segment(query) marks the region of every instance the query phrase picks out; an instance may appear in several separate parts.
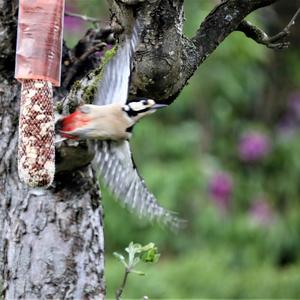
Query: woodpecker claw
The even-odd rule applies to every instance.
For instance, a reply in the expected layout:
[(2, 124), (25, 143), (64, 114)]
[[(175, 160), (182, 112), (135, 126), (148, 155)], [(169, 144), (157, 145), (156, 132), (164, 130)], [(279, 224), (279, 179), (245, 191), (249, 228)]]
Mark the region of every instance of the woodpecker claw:
[(63, 137), (62, 140), (62, 141), (67, 139), (78, 140), (79, 138), (78, 136), (69, 132), (60, 130), (61, 131), (59, 131), (62, 137)]
[(62, 142), (68, 139), (66, 137), (56, 136), (55, 140), (55, 144), (61, 143)]

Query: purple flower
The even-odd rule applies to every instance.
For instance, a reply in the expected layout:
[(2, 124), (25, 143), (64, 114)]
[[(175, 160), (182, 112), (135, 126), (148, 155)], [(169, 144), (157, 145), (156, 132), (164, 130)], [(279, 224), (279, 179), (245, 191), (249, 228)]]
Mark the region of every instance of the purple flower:
[(272, 221), (273, 217), (273, 212), (267, 200), (263, 198), (259, 198), (256, 200), (254, 200), (250, 208), (249, 213), (250, 216), (252, 220), (256, 223), (260, 225), (266, 225), (270, 223)]
[(83, 28), (84, 22), (80, 19), (75, 17), (69, 16), (65, 16), (64, 19), (64, 28), (69, 31), (72, 32), (81, 32)]
[[(77, 17), (69, 16), (64, 16), (64, 29), (68, 31), (70, 33), (77, 33), (79, 30), (79, 32), (83, 30), (84, 22), (83, 20)], [(78, 7), (77, 9), (77, 5), (73, 2), (69, 1), (66, 4), (66, 11), (69, 12), (77, 13)]]
[(288, 139), (293, 138), (297, 131), (297, 121), (294, 116), (291, 112), (287, 112), (281, 119), (278, 123), (277, 126), (277, 131), (278, 135), (281, 140), (285, 140)]
[(211, 178), (209, 182), (209, 193), (212, 198), (218, 207), (222, 210), (226, 210), (229, 208), (230, 200), (232, 193), (233, 187), (233, 183), (232, 178), (230, 174), (226, 172), (216, 172)]
[(238, 145), (238, 153), (241, 160), (247, 162), (253, 162), (258, 161), (266, 157), (269, 153), (271, 149), (270, 141), (268, 136), (260, 132), (256, 131), (251, 131), (253, 132), (248, 132), (242, 135)]
[(296, 90), (289, 94), (287, 101), (287, 108), (282, 117), (277, 125), (277, 130), (280, 138), (284, 139), (288, 138), (292, 138), (297, 132), (298, 127), (299, 129), (300, 117), (300, 91)]
[(299, 120), (300, 118), (300, 91), (295, 91), (290, 94), (289, 94), (287, 103), (288, 111), (293, 115), (295, 119)]

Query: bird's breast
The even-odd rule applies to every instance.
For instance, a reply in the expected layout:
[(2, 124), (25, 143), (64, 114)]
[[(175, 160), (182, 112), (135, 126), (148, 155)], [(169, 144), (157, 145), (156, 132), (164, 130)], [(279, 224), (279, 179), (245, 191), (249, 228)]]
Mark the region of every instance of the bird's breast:
[(130, 131), (126, 130), (132, 126), (133, 126), (133, 122), (121, 111), (110, 111), (108, 112), (103, 112), (96, 114), (91, 118), (91, 124), (95, 125), (91, 127), (95, 128), (92, 133), (93, 138), (97, 139), (108, 140), (106, 139), (114, 140), (118, 140), (129, 139), (131, 135)]

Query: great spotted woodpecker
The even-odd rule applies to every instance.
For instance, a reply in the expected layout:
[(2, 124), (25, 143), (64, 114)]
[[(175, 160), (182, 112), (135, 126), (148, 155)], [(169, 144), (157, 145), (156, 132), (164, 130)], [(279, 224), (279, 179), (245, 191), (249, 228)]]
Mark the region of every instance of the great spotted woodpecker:
[(124, 105), (116, 103), (99, 106), (97, 105), (82, 105), (73, 113), (62, 120), (62, 125), (61, 134), (66, 137), (76, 139), (87, 139), (110, 140), (116, 141), (129, 139), (131, 136), (131, 131), (136, 122), (143, 117), (154, 112), (158, 109), (167, 106), (163, 104), (156, 104), (155, 100), (147, 99), (141, 99)]
[(131, 37), (126, 37), (125, 41), (115, 54), (104, 67), (103, 75), (92, 105), (81, 105), (74, 113), (64, 117), (61, 121), (61, 136), (73, 139), (90, 139), (94, 140), (95, 156), (92, 162), (93, 168), (99, 172), (108, 187), (116, 197), (130, 209), (136, 211), (139, 216), (143, 216), (160, 221), (173, 229), (177, 229), (181, 227), (184, 221), (176, 217), (174, 213), (160, 206), (155, 197), (147, 188), (143, 179), (139, 176), (132, 159), (129, 143), (132, 129), (138, 120), (147, 115), (153, 113), (158, 109), (165, 107), (166, 105), (157, 103), (151, 99), (141, 98), (130, 101), (127, 100), (130, 74), (131, 72), (131, 62), (138, 40), (139, 26), (137, 22), (132, 31)]

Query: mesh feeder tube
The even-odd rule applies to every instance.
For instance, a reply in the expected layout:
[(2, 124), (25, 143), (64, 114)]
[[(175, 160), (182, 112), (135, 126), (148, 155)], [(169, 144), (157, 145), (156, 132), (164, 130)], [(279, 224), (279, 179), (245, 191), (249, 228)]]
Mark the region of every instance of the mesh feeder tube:
[(53, 94), (53, 86), (60, 86), (60, 72), (62, 49), (62, 27), (64, 8), (64, 0), (38, 0), (34, 1), (20, 0), (19, 5), (18, 27), (15, 78), (21, 82), (21, 94), (19, 124), (18, 165), (19, 177), (23, 182), (32, 187), (47, 187), (52, 183), (55, 171), (55, 144)]

